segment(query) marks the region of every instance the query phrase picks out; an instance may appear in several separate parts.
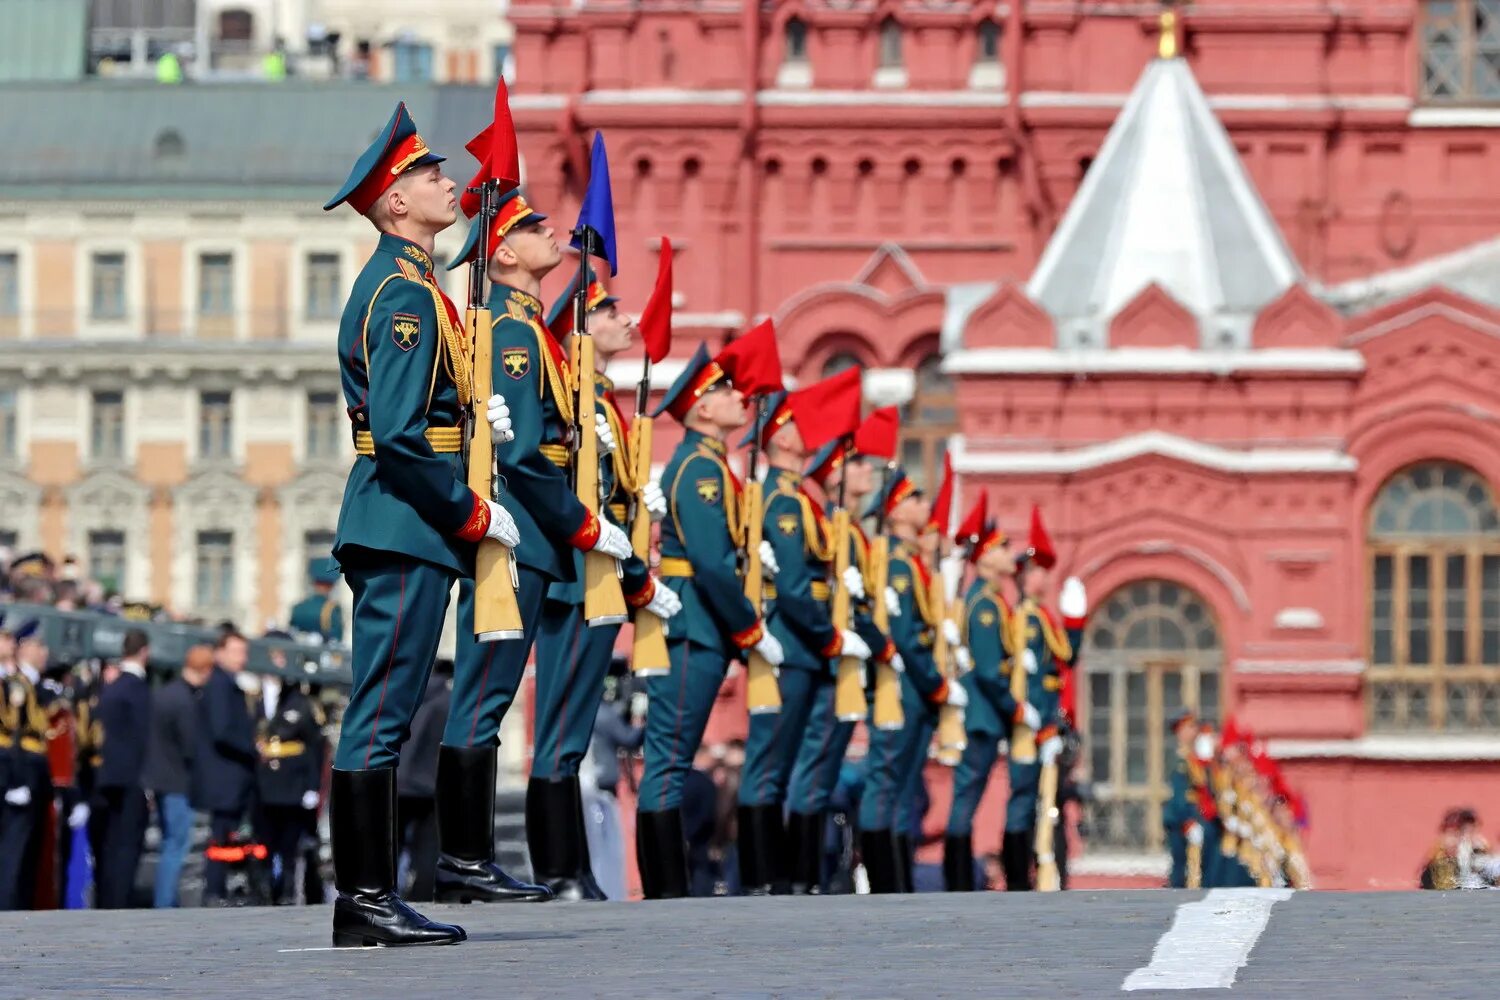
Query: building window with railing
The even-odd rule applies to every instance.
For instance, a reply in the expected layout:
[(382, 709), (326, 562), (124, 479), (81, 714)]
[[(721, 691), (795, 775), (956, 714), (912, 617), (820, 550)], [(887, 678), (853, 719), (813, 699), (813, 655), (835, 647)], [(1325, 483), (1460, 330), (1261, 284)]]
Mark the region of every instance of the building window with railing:
[(1500, 0), (1429, 0), (1421, 5), (1420, 62), (1420, 91), (1423, 99), (1437, 103), (1477, 103), (1500, 102)]
[(337, 320), (340, 316), (342, 307), (341, 296), (341, 266), (339, 254), (328, 252), (314, 252), (307, 255), (305, 289), (305, 319), (312, 321), (322, 321)]
[(391, 43), (393, 83), (430, 82), (433, 78), (433, 47), (429, 44), (409, 39), (401, 39)]
[(125, 457), (124, 429), (125, 425), (124, 393), (119, 390), (96, 390), (91, 395), (90, 454), (93, 461), (106, 463), (123, 461)]
[(0, 252), (0, 336), (16, 336), (19, 326), (20, 300), (20, 262), (18, 253), (10, 251)]
[(232, 455), (232, 436), (233, 428), (232, 399), (230, 391), (204, 391), (200, 396), (199, 439), (199, 458), (203, 460), (228, 460)]
[(14, 388), (0, 386), (0, 462), (13, 462), (19, 458), (18, 447), (18, 394)]
[(307, 394), (306, 427), (306, 456), (308, 460), (326, 460), (339, 458), (342, 437), (348, 433), (348, 423), (340, 395), (332, 391), (312, 391)]
[(90, 274), (90, 318), (94, 320), (123, 320), (127, 313), (126, 264), (125, 254), (121, 252), (100, 252), (92, 254)]
[(1084, 723), (1090, 775), (1095, 793), (1088, 806), (1091, 845), (1128, 851), (1159, 851), (1162, 846), (1161, 806), (1167, 796), (1176, 743), (1168, 730), (1169, 719), (1185, 707), (1217, 722), (1223, 650), (1215, 618), (1205, 601), (1191, 590), (1173, 581), (1148, 579), (1132, 582), (1109, 594), (1090, 617), (1081, 664), (1084, 677), (1079, 687), (1079, 719)]
[(1373, 731), (1493, 731), (1500, 727), (1500, 518), (1491, 487), (1471, 469), (1448, 462), (1424, 462), (1398, 473), (1381, 489), (1371, 512), (1368, 546), (1369, 596), (1368, 674), (1370, 726)]
[(225, 253), (206, 253), (199, 256), (198, 289), (198, 309), (201, 317), (227, 317), (233, 314), (234, 306), (234, 280), (232, 255)]
[(126, 563), (127, 553), (124, 532), (115, 530), (89, 531), (87, 542), (88, 571), (90, 578), (99, 583), (108, 592), (121, 594), (126, 584)]
[(196, 604), (199, 611), (223, 613), (232, 606), (234, 599), (234, 533), (227, 531), (199, 531), (196, 540)]

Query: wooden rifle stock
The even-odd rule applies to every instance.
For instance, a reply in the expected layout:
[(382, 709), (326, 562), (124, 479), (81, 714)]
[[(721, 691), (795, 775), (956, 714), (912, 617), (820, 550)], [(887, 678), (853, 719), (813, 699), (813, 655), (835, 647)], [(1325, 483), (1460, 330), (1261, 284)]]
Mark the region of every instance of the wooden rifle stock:
[[(760, 547), (763, 536), (763, 483), (756, 481), (747, 482), (742, 495), (744, 523), (746, 527), (745, 555), (742, 581), (745, 595), (763, 619), (764, 587), (764, 569), (760, 555)], [(782, 704), (775, 668), (757, 652), (750, 650), (747, 660), (747, 707), (750, 715), (780, 712)]]
[[(877, 730), (893, 731), (905, 727), (904, 711), (901, 700), (900, 679), (894, 667), (888, 663), (876, 664), (873, 698), (873, 724)], [(888, 585), (890, 556), (889, 539), (882, 533), (870, 545), (870, 577), (867, 581), (874, 625), (884, 635), (890, 634), (890, 617), (885, 596)]]
[[(575, 410), (575, 491), (578, 499), (594, 516), (601, 516), (600, 479), (600, 458), (596, 425), (596, 395), (594, 387), (594, 348), (592, 338), (586, 335), (575, 335), (571, 354), (577, 391)], [(589, 627), (623, 623), (628, 617), (620, 581), (618, 563), (608, 555), (595, 551), (583, 553), (584, 573), (584, 619)]]
[[(470, 435), (467, 454), (467, 486), (477, 494), (492, 501), (498, 501), (496, 463), (492, 429), (483, 411), (493, 390), (493, 347), (492, 318), (489, 308), (470, 308), (467, 318), (473, 337), (473, 407), (470, 416)], [(478, 543), (475, 571), (474, 628), (476, 640), (482, 642), (522, 638), (523, 626), (516, 595), (517, 584), (513, 553), (496, 539), (484, 538)]]
[[(1012, 632), (1010, 646), (1012, 650), (1011, 672), (1009, 681), (1012, 696), (1018, 704), (1029, 701), (1028, 675), (1024, 665), (1024, 652), (1027, 646), (1027, 628), (1025, 611), (1018, 607), (1012, 617)], [(1023, 721), (1013, 721), (1009, 743), (1009, 758), (1016, 763), (1028, 764), (1035, 762), (1037, 757), (1036, 734)]]
[(1059, 777), (1058, 765), (1054, 762), (1043, 766), (1039, 781), (1039, 789), (1034, 847), (1037, 861), (1037, 890), (1045, 892), (1060, 891), (1060, 879), (1055, 850), (1055, 828), (1058, 817), (1056, 800)]
[[(943, 577), (940, 567), (935, 567), (930, 575), (929, 596), (938, 622), (934, 644), (934, 659), (939, 672), (950, 686), (959, 684), (956, 653), (949, 645), (946, 635), (947, 603)], [(937, 729), (939, 762), (947, 766), (957, 766), (967, 743), (963, 709), (945, 702), (939, 709), (939, 721)]]
[[(634, 617), (634, 633), (632, 651), (632, 673), (640, 678), (667, 674), (670, 668), (663, 620), (655, 615), (640, 610)], [(641, 488), (650, 481), (653, 432), (652, 417), (640, 413), (632, 424), (630, 432), (630, 455), (633, 461), (634, 481)], [(644, 503), (637, 499), (631, 526), (631, 540), (635, 555), (650, 565), (651, 517)]]
[[(833, 571), (830, 583), (833, 589), (831, 616), (834, 627), (842, 632), (851, 628), (852, 620), (852, 606), (851, 597), (843, 578), (850, 564), (851, 520), (849, 511), (841, 506), (835, 508), (832, 521), (832, 530), (835, 549)], [(835, 716), (839, 721), (852, 722), (865, 718), (868, 708), (862, 676), (862, 661), (855, 657), (841, 656), (838, 662), (835, 680)]]

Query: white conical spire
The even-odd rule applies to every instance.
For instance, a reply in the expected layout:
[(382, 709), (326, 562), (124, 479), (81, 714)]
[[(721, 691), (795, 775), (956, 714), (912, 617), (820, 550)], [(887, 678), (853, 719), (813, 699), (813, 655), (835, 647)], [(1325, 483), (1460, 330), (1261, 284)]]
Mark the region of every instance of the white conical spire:
[(1106, 346), (1109, 321), (1150, 283), (1158, 284), (1199, 319), (1203, 347), (1247, 347), (1254, 315), (1300, 279), (1299, 268), (1239, 160), (1232, 144), (1184, 60), (1160, 57), (1149, 64), (1111, 130), (1029, 282), (1026, 292), (1055, 318), (1062, 347)]

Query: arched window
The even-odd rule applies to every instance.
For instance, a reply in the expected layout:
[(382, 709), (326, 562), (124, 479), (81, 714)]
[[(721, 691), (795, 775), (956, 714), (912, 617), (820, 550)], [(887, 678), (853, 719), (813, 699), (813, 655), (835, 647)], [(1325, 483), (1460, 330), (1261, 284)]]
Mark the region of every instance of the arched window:
[(904, 66), (902, 29), (894, 17), (888, 16), (879, 24), (879, 66), (884, 69), (896, 69)]
[(1000, 59), (1000, 42), (1001, 32), (999, 24), (992, 20), (983, 20), (978, 27), (978, 48), (975, 62), (984, 63), (998, 63)]
[(1401, 471), (1382, 488), (1371, 509), (1368, 547), (1370, 591), (1367, 683), (1372, 731), (1474, 731), (1500, 728), (1500, 514), (1489, 485), (1472, 470), (1449, 462), (1424, 462)]
[(821, 371), (820, 378), (828, 378), (850, 368), (863, 368), (864, 364), (856, 354), (846, 351), (840, 351), (829, 357), (824, 363)]
[(941, 355), (933, 354), (924, 359), (916, 368), (914, 395), (902, 414), (900, 454), (902, 467), (917, 486), (934, 492), (939, 486), (948, 439), (958, 432), (956, 399), (952, 382), (941, 370)]
[(1141, 580), (1126, 585), (1108, 596), (1090, 618), (1081, 665), (1087, 681), (1080, 688), (1080, 718), (1085, 723), (1086, 751), (1096, 795), (1090, 806), (1092, 841), (1103, 847), (1157, 851), (1164, 842), (1159, 810), (1166, 797), (1176, 743), (1166, 728), (1171, 717), (1186, 706), (1211, 719), (1218, 716), (1223, 645), (1213, 615), (1205, 601), (1189, 588), (1166, 580)]
[(785, 25), (785, 62), (800, 63), (807, 61), (807, 26), (800, 18), (794, 16), (788, 19)]

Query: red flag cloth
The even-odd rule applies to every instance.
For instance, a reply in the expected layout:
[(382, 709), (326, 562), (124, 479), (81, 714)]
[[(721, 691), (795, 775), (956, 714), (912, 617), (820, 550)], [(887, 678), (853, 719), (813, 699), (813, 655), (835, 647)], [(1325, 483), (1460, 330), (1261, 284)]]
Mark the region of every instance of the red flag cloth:
[(931, 530), (947, 533), (951, 524), (951, 514), (953, 502), (954, 480), (950, 454), (945, 452), (943, 467), (943, 479), (932, 505), (932, 510), (927, 527)]
[(899, 427), (899, 407), (889, 406), (874, 410), (855, 432), (855, 450), (862, 455), (889, 460), (896, 458)]
[(667, 356), (670, 350), (672, 335), (671, 327), (673, 284), (673, 251), (669, 238), (662, 236), (656, 281), (649, 300), (643, 310), (638, 324), (646, 353), (653, 365), (662, 362)]
[(1033, 505), (1028, 546), (1036, 563), (1044, 568), (1050, 568), (1056, 565), (1057, 559), (1056, 551), (1043, 523), (1039, 507)]
[(805, 449), (810, 452), (816, 451), (829, 442), (854, 434), (859, 425), (862, 406), (862, 371), (854, 367), (789, 394), (786, 400), (803, 439)]
[(730, 342), (714, 359), (746, 398), (783, 390), (782, 371), (773, 322), (768, 319)]
[(502, 77), (497, 84), (492, 121), (488, 126), (466, 144), (465, 148), (480, 164), (479, 169), (460, 195), (460, 206), (466, 217), (472, 218), (479, 210), (479, 195), (470, 191), (491, 180), (499, 180), (501, 193), (520, 186), (520, 171), (518, 142), (508, 99), (508, 88)]
[(988, 512), (988, 501), (987, 490), (981, 490), (978, 498), (961, 523), (955, 535), (955, 541), (961, 544), (967, 542), (979, 539), (984, 533)]

